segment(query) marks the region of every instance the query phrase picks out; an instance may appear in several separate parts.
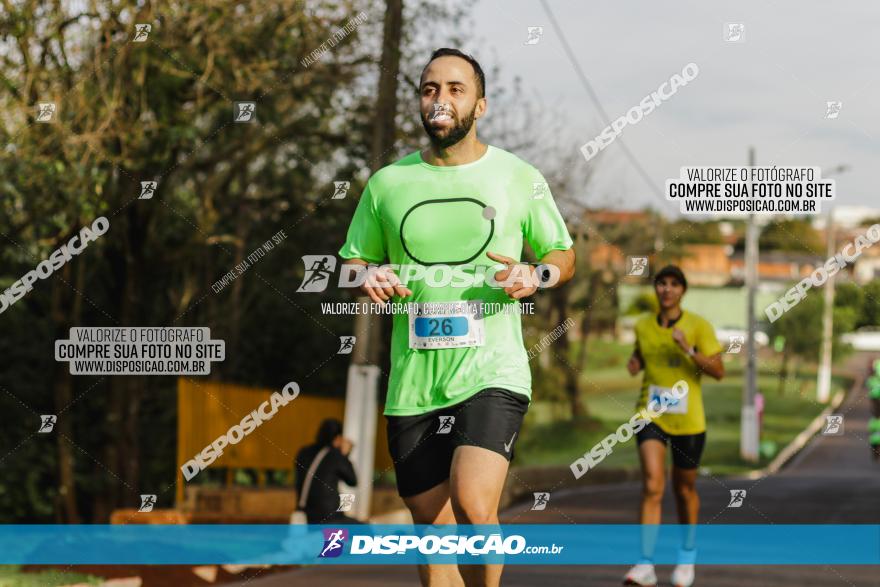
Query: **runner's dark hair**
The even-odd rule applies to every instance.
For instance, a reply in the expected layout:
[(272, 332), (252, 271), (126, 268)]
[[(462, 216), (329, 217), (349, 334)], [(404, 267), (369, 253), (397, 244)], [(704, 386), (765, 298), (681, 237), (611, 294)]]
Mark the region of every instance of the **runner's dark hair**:
[(473, 67), (478, 84), (478, 98), (485, 97), (485, 91), (486, 85), (484, 72), (480, 65), (474, 57), (457, 49), (451, 48), (439, 48), (432, 53), (428, 62), (423, 70), (422, 75), (429, 64), (434, 60), (440, 57), (447, 56), (454, 56), (459, 57), (467, 61)]
[(687, 289), (687, 281), (683, 272), (677, 265), (667, 265), (660, 270), (654, 277), (654, 282), (655, 286), (659, 281), (665, 277), (671, 277), (679, 281), (685, 290)]

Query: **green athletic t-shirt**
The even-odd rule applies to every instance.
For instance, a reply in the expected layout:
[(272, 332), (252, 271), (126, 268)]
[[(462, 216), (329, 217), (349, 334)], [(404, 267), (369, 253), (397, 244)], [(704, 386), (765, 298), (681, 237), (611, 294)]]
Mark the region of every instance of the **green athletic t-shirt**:
[(395, 296), (391, 302), (420, 302), (429, 303), (480, 300), (485, 304), (500, 304), (507, 310), (484, 315), (484, 346), (434, 349), (410, 349), (409, 315), (394, 313), (391, 347), (391, 368), (385, 415), (416, 415), (459, 403), (485, 388), (499, 387), (531, 397), (531, 376), (522, 337), (520, 316), (510, 304), (520, 305), (503, 291), (484, 282), (462, 287), (436, 285), (446, 269), (437, 265), (444, 264), (468, 273), (485, 271), (491, 277), (499, 264), (486, 256), (489, 251), (520, 260), (525, 237), (539, 259), (552, 250), (568, 250), (573, 243), (541, 172), (509, 152), (490, 146), (484, 155), (472, 163), (445, 167), (428, 165), (417, 151), (375, 173), (369, 180), (359, 202), (339, 256), (345, 259), (358, 258), (375, 264), (420, 265), (428, 271), (424, 278), (404, 280), (413, 294), (404, 299)]

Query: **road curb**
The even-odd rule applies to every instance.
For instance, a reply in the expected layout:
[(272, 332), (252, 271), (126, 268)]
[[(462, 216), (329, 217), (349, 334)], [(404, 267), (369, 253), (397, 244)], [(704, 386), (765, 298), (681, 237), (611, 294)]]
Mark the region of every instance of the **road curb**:
[[(745, 477), (751, 480), (757, 480), (776, 473), (796, 456), (822, 428), (827, 416), (831, 414), (840, 406), (847, 395), (845, 391), (838, 391), (833, 397), (829, 405), (772, 460), (766, 467), (749, 472)], [(850, 391), (855, 390), (862, 382), (862, 378), (857, 378)]]

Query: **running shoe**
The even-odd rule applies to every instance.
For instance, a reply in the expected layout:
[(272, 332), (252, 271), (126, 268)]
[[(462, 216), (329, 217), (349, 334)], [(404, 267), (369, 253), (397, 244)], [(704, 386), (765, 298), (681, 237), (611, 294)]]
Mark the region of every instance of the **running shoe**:
[(671, 581), (674, 587), (690, 587), (694, 584), (695, 570), (695, 564), (678, 564), (675, 568), (672, 574)]
[(645, 587), (655, 587), (657, 583), (657, 579), (653, 564), (649, 562), (641, 562), (630, 569), (625, 576), (624, 581), (624, 585), (633, 585)]

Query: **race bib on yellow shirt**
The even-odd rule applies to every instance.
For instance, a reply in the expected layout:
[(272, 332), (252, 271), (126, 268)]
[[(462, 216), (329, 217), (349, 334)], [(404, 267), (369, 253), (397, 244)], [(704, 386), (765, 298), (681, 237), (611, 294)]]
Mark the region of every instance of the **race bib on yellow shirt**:
[(409, 314), (409, 349), (436, 349), (470, 347), (482, 347), (485, 343), (484, 319), (482, 313), (482, 304), (480, 300), (470, 300), (466, 301), (411, 303)]
[[(672, 389), (650, 384), (649, 389), (649, 404), (656, 400), (660, 406), (665, 400), (667, 407), (664, 413), (677, 414), (687, 414), (688, 410), (688, 398), (687, 394), (675, 394)], [(661, 397), (666, 398), (661, 402)]]

